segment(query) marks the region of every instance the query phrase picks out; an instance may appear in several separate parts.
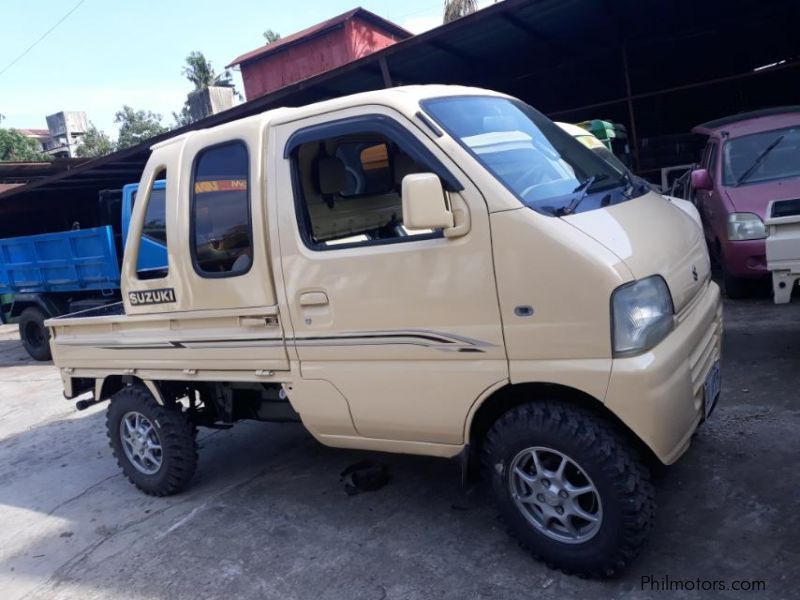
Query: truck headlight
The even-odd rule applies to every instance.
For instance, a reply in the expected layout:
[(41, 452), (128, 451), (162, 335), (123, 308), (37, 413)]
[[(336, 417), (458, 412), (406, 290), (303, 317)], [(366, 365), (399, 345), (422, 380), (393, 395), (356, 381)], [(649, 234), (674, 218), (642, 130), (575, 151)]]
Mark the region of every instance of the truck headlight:
[(728, 218), (728, 239), (734, 241), (762, 239), (767, 237), (766, 229), (763, 222), (759, 216), (753, 213), (743, 212), (741, 213), (731, 213)]
[(674, 326), (674, 310), (671, 296), (667, 284), (661, 276), (655, 275), (621, 286), (614, 291), (611, 298), (612, 318), (612, 345), (614, 357), (630, 356), (644, 352), (654, 347), (671, 332)]

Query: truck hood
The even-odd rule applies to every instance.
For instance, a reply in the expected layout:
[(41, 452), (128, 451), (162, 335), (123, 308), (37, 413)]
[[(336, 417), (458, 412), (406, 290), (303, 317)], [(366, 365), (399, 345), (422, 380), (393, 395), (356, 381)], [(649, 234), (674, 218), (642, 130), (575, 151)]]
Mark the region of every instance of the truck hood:
[(783, 180), (752, 184), (746, 184), (736, 187), (725, 187), (724, 191), (736, 212), (750, 212), (756, 214), (764, 220), (769, 202), (773, 200), (793, 199), (800, 198), (800, 178), (792, 178)]
[(566, 221), (600, 243), (622, 260), (636, 279), (660, 274), (667, 283), (671, 292), (676, 313), (683, 309), (700, 290), (710, 278), (710, 262), (702, 230), (691, 215), (659, 195), (651, 192), (638, 198), (609, 207), (561, 217)]

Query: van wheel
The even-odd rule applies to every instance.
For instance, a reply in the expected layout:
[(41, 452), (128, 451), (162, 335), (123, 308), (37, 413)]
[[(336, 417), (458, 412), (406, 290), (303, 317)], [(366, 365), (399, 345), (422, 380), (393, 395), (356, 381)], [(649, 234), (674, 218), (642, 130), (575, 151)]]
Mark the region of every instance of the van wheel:
[(36, 360), (45, 361), (52, 359), (49, 343), (49, 337), (47, 329), (44, 324), (46, 317), (44, 313), (41, 309), (34, 307), (28, 307), (21, 313), (18, 325), (19, 329), (19, 334), (24, 347), (30, 356)]
[(197, 447), (191, 422), (179, 407), (166, 407), (158, 404), (146, 388), (138, 386), (129, 386), (113, 395), (107, 411), (106, 427), (112, 451), (120, 467), (130, 482), (146, 494), (157, 496), (172, 495), (184, 489), (194, 474), (197, 462)]
[(653, 524), (655, 512), (654, 491), (648, 472), (630, 445), (602, 418), (586, 410), (556, 402), (547, 401), (521, 405), (505, 413), (488, 432), (484, 445), (482, 459), (485, 475), (491, 482), (500, 514), (515, 538), (538, 559), (569, 574), (595, 578), (615, 576), (637, 556)]

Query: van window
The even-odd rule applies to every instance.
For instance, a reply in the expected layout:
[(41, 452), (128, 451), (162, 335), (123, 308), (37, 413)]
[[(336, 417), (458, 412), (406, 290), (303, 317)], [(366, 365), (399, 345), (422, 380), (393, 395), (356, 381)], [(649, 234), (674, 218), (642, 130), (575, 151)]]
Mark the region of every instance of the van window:
[(299, 145), (292, 154), (292, 164), (295, 175), (295, 194), (299, 225), (303, 239), (310, 248), (317, 250), (412, 241), (442, 236), (441, 230), (408, 231), (403, 225), (401, 191), (403, 178), (409, 174), (435, 171), (433, 167), (420, 164), (392, 140), (382, 134), (366, 132), (317, 140)]
[(340, 191), (341, 197), (351, 197), (391, 193), (393, 186), (392, 175), (389, 162), (389, 150), (386, 143), (369, 144), (371, 143), (343, 143), (336, 148), (336, 157), (344, 163), (346, 172), (345, 184)]
[(240, 275), (249, 271), (253, 261), (252, 234), (249, 198), (249, 161), (247, 148), (243, 142), (233, 142), (209, 148), (199, 153), (195, 161), (192, 185), (192, 251), (196, 272), (205, 277), (223, 277)]
[[(148, 194), (137, 261), (137, 277), (142, 280), (162, 278), (167, 276), (168, 268), (166, 252), (167, 240), (166, 209), (166, 193), (165, 186), (160, 185), (166, 180), (167, 174), (166, 170), (161, 170), (156, 176)], [(135, 192), (133, 200), (135, 203), (137, 194)]]

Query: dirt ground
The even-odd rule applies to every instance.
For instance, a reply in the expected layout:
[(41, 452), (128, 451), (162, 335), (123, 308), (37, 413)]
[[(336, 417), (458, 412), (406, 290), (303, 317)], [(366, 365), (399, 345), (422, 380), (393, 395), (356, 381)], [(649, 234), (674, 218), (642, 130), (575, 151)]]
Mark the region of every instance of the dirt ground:
[[(119, 472), (106, 441), (103, 405), (80, 413), (62, 397), (59, 375), (51, 364), (29, 361), (12, 326), (0, 326), (0, 598), (109, 599), (269, 598), (362, 599), (581, 598), (800, 598), (800, 303), (777, 307), (762, 299), (726, 303), (722, 398), (719, 407), (695, 438), (689, 451), (676, 465), (657, 473), (659, 511), (655, 530), (641, 557), (622, 578), (601, 583), (562, 575), (534, 561), (506, 535), (484, 490), (461, 493), (457, 463), (430, 458), (360, 453), (322, 447), (298, 425), (244, 423), (231, 430), (201, 433), (200, 465), (192, 486), (183, 494), (162, 500), (138, 493)], [(345, 494), (338, 475), (347, 466), (368, 456), (388, 464), (393, 479), (382, 490), (350, 497)], [(666, 585), (666, 578), (684, 589), (659, 593), (648, 581)], [(731, 592), (736, 581), (756, 591)], [(715, 581), (717, 592), (692, 589), (709, 585)]]

